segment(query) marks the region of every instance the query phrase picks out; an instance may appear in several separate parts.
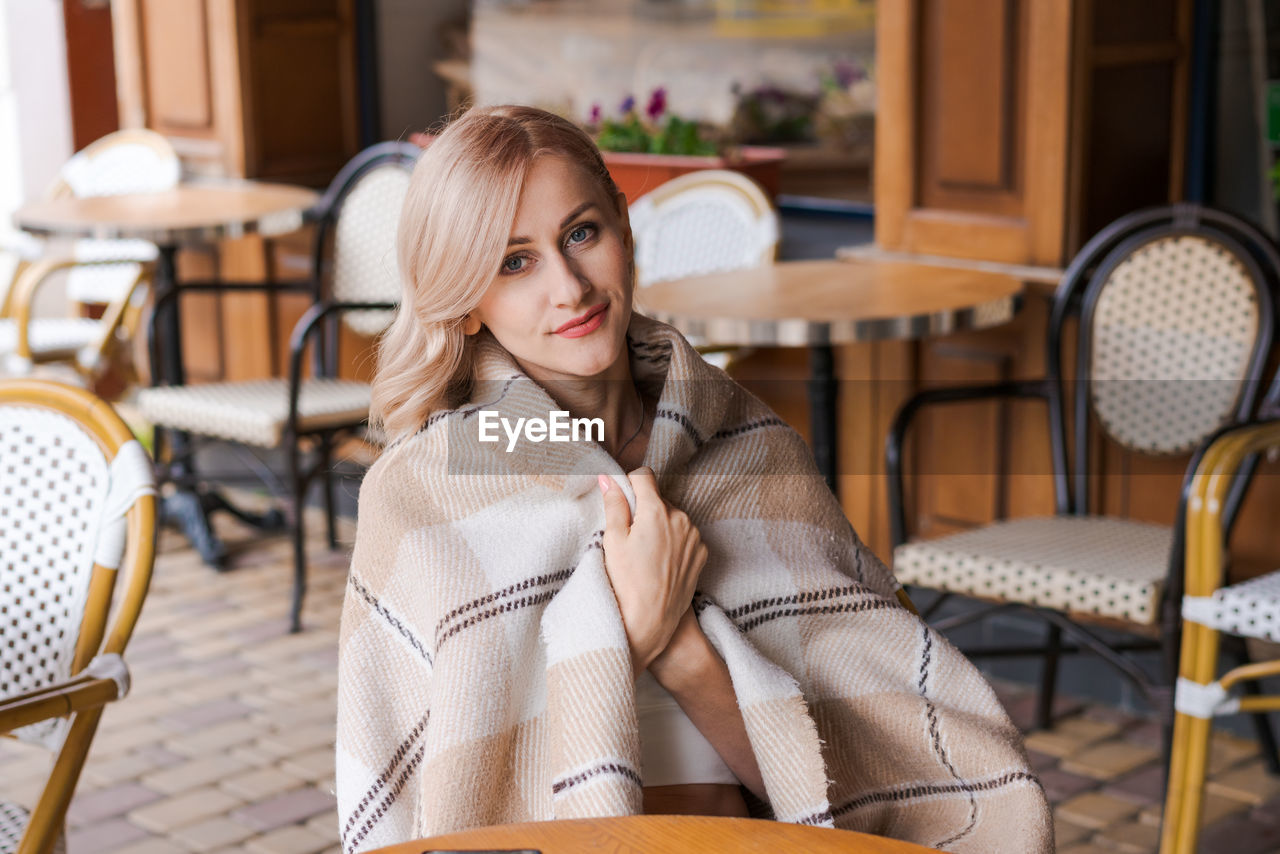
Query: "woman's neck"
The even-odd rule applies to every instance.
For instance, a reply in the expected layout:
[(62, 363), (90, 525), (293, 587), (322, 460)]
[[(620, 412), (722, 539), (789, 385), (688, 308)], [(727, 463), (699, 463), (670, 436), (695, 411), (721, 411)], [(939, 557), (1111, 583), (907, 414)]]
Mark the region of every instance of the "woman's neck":
[(629, 361), (623, 357), (618, 365), (607, 373), (613, 375), (586, 379), (574, 379), (538, 380), (540, 384), (560, 407), (569, 412), (571, 418), (600, 418), (604, 425), (604, 447), (615, 457), (639, 440), (647, 424), (644, 401), (631, 374)]

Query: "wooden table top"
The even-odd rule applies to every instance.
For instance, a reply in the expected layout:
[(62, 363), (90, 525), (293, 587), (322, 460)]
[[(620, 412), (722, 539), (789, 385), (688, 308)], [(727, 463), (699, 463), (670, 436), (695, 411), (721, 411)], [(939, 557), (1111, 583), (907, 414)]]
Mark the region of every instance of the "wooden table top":
[(375, 854), (420, 854), (431, 851), (538, 850), (545, 854), (573, 854), (604, 851), (620, 854), (682, 854), (691, 851), (728, 851), (765, 854), (803, 850), (808, 854), (924, 854), (934, 850), (895, 840), (853, 832), (762, 820), (697, 816), (654, 815), (539, 822), (487, 827), (379, 848)]
[(1019, 307), (1023, 283), (1002, 273), (902, 262), (870, 260), (781, 261), (766, 267), (661, 282), (636, 290), (635, 302), (640, 311), (712, 344), (793, 346), (851, 343), (859, 341), (914, 338), (997, 325), (1011, 320)]
[(291, 232), (301, 227), (319, 196), (315, 191), (297, 186), (248, 181), (186, 183), (164, 192), (79, 198), (64, 198), (33, 202), (16, 211), (12, 220), (18, 228), (41, 235), (106, 239), (144, 239), (163, 245), (202, 243), (254, 233), (270, 236)]

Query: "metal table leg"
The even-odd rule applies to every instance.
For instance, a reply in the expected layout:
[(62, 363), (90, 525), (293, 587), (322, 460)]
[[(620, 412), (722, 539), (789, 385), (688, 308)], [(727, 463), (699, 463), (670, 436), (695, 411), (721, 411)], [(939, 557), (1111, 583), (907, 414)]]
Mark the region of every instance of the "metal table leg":
[(817, 466), (833, 492), (838, 495), (837, 480), (837, 385), (834, 374), (833, 348), (828, 344), (810, 346), (810, 367), (811, 377), (809, 381), (810, 414), (812, 445)]
[[(196, 476), (188, 433), (164, 429), (164, 445), (169, 451), (169, 463), (157, 462), (164, 467), (164, 479), (171, 481), (176, 489), (161, 502), (162, 519), (176, 524), (208, 565), (221, 570), (226, 567), (227, 554), (225, 546), (213, 531), (207, 516), (208, 507), (195, 486)], [(170, 384), (180, 385), (185, 383), (185, 370), (183, 365), (179, 313), (179, 300), (175, 298), (164, 303), (157, 321), (162, 332), (160, 344), (161, 364), (151, 366), (152, 385)], [(156, 302), (176, 288), (175, 245), (160, 246), (155, 275)]]

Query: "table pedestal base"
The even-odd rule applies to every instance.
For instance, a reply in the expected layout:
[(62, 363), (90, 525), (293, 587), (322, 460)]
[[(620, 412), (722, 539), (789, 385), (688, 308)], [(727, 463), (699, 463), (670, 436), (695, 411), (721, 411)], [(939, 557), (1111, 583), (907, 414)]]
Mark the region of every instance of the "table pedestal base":
[(200, 555), (204, 563), (220, 572), (229, 570), (226, 546), (213, 530), (209, 520), (209, 514), (218, 510), (226, 511), (244, 523), (270, 534), (283, 532), (287, 527), (284, 513), (278, 508), (272, 508), (261, 514), (253, 513), (235, 505), (219, 492), (211, 489), (179, 488), (162, 501), (162, 519), (175, 524)]

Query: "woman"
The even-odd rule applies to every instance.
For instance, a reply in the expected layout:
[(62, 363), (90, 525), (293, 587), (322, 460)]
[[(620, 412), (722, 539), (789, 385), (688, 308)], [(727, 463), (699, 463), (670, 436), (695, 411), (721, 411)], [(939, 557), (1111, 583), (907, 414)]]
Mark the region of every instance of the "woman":
[[(412, 177), (397, 236), (404, 302), (381, 347), (372, 408), (391, 443), (365, 479), (341, 637), (337, 777), (343, 846), (348, 852), (482, 824), (645, 812), (751, 815), (882, 833), (957, 851), (1038, 851), (1052, 848), (1049, 811), (1014, 730), (977, 670), (897, 603), (891, 575), (857, 539), (797, 434), (723, 373), (707, 365), (675, 330), (632, 312), (633, 248), (626, 207), (591, 141), (571, 123), (531, 107), (475, 108), (451, 124), (424, 154)], [(556, 434), (557, 412), (594, 432)]]

